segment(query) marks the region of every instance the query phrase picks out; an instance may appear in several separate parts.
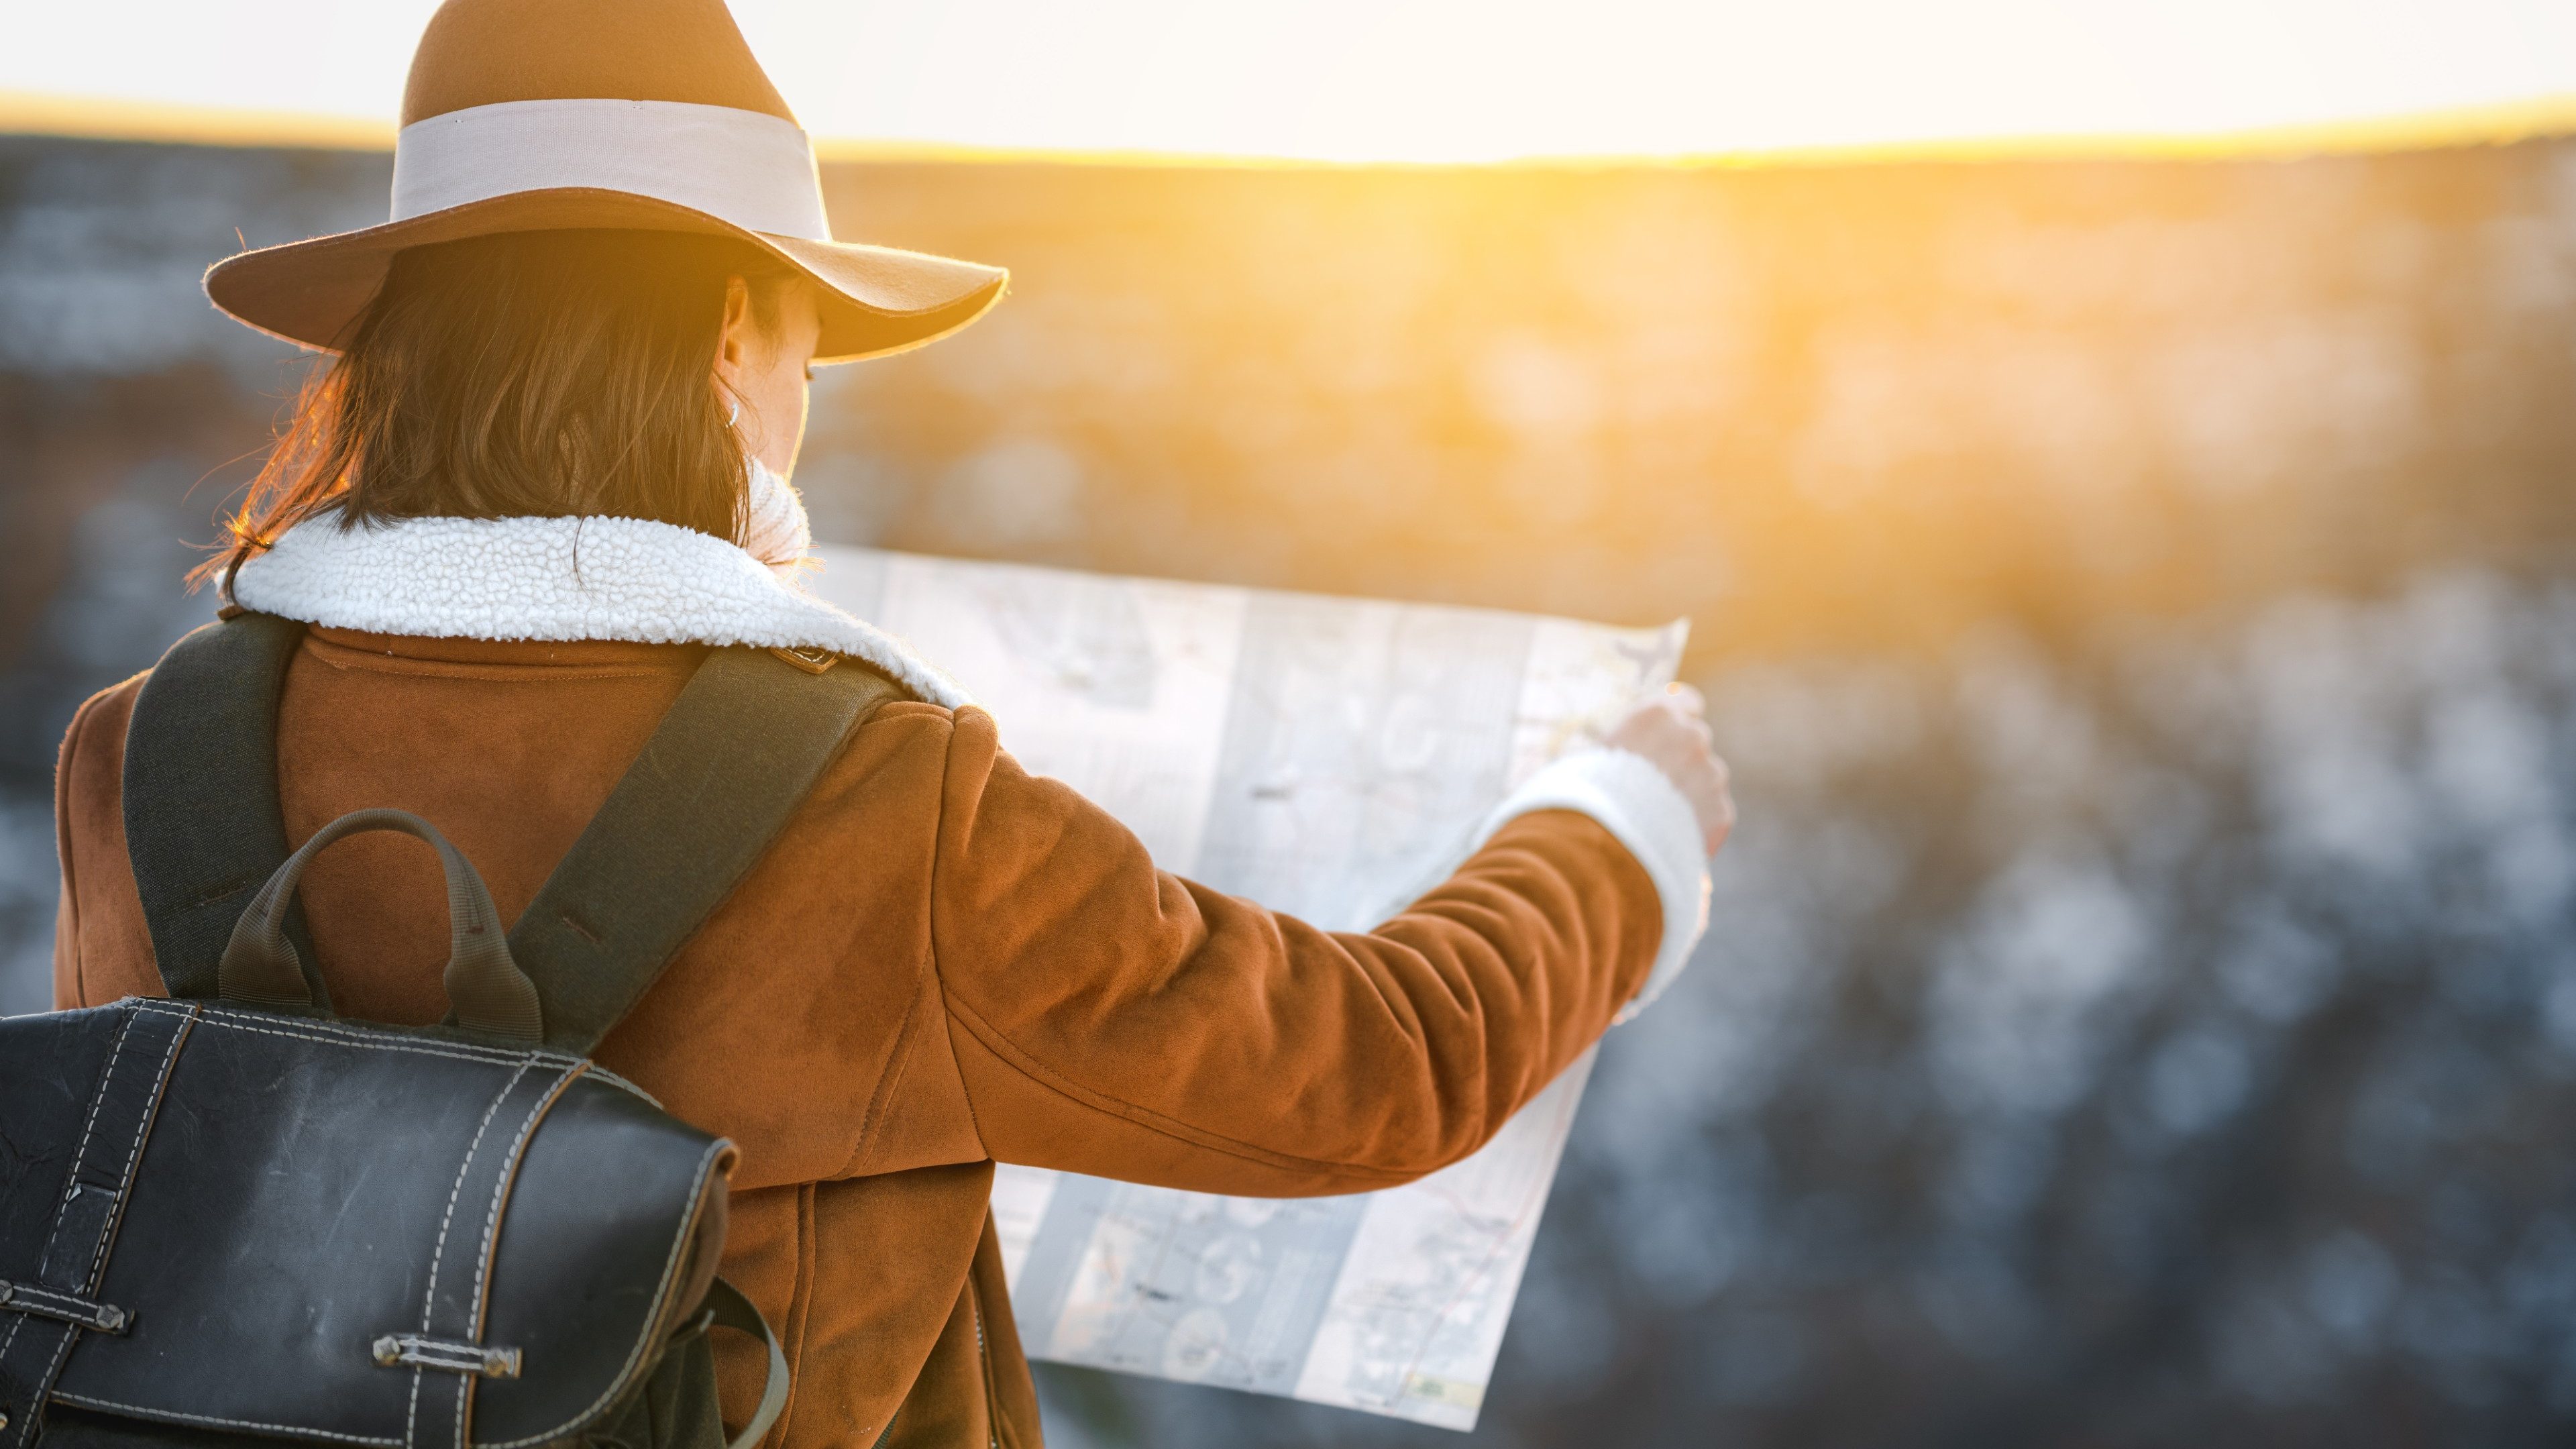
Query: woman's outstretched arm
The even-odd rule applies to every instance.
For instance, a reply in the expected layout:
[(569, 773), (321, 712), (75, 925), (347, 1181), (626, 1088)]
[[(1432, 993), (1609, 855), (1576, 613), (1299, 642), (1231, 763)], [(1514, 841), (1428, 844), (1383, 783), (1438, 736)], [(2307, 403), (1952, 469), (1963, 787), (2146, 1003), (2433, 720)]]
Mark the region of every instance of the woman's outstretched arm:
[(1472, 1152), (1584, 1049), (1649, 985), (1677, 968), (1697, 936), (1708, 832), (1689, 795), (1642, 754), (1604, 749), (1552, 766), (1519, 795), (1457, 872), (1371, 932), (1330, 933), (1155, 869), (1141, 843), (1117, 821), (1061, 783), (1028, 775), (1000, 748), (990, 717), (970, 708), (956, 714), (949, 745), (931, 903), (934, 960), (961, 1077), (985, 1148), (996, 1159), (1205, 1191), (1284, 1196), (1369, 1190), (1420, 1177)]

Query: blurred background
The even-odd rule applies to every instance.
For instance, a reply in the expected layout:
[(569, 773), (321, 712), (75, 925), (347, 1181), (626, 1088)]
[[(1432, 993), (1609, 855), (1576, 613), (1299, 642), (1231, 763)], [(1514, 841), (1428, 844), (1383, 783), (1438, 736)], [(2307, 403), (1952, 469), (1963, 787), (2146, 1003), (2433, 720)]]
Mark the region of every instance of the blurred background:
[[(1513, 60), (1475, 59), (1465, 111), (1240, 108), (1198, 133), (1171, 121), (1228, 104), (1198, 90), (1146, 104), (1097, 74), (976, 109), (932, 84), (963, 31), (897, 56), (912, 111), (852, 112), (840, 133), (981, 146), (840, 147), (824, 178), (838, 234), (1009, 264), (1015, 295), (981, 326), (930, 351), (822, 374), (800, 483), (826, 541), (1654, 623), (1681, 613), (1743, 805), (1699, 963), (1604, 1050), (1474, 1442), (1498, 1445), (2502, 1445), (2564, 1442), (2576, 1412), (2576, 425), (2576, 107), (2491, 106), (2535, 85), (2511, 33), (2472, 33), (2454, 66), (2392, 6), (2377, 86), (2430, 121), (2342, 127), (2345, 20), (2276, 28), (2313, 67), (2276, 81), (2071, 84), (2012, 112), (1963, 60), (1916, 128), (1807, 99), (1693, 109), (1671, 56), (1639, 62), (1681, 127), (1509, 81)], [(240, 118), (275, 96), (141, 95), (235, 111), (152, 109), (80, 92), (92, 39), (58, 36), (0, 84), (63, 91), (1, 107), (0, 312), (0, 1012), (45, 1006), (56, 888), (50, 774), (70, 711), (211, 613), (178, 582), (255, 462), (306, 362), (210, 312), (195, 279), (229, 250), (381, 220), (390, 170), (381, 115)], [(1328, 1409), (1041, 1366), (1054, 1440), (1067, 1446), (1454, 1445), (1459, 1437)], [(369, 105), (389, 112), (421, 6), (372, 39)], [(742, 5), (746, 26), (801, 109), (820, 86), (781, 58), (779, 6)], [(1979, 140), (1979, 130), (2152, 131), (2177, 106), (2164, 138)], [(1497, 165), (1477, 147), (1624, 154)], [(1728, 74), (1806, 73), (1728, 51)]]

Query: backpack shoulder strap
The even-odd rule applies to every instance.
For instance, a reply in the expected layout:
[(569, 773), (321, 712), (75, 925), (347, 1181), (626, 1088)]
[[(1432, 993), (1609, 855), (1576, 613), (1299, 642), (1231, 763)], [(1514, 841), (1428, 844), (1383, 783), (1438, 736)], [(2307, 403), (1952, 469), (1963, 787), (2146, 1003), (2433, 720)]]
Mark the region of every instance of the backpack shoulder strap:
[(856, 661), (841, 659), (818, 674), (767, 649), (732, 647), (712, 650), (634, 762), (512, 929), (509, 949), (538, 987), (547, 1046), (587, 1056), (759, 858), (856, 726), (886, 701), (905, 696), (901, 687)]
[[(278, 790), (276, 739), (280, 694), (289, 664), (306, 630), (302, 623), (246, 611), (195, 630), (175, 644), (149, 674), (130, 718), (123, 757), (122, 804), (130, 860), (164, 986), (173, 999), (209, 999), (217, 996), (218, 965), (233, 928), (252, 897), (289, 855)], [(329, 1010), (309, 936), (299, 909), (286, 922), (317, 1006)]]

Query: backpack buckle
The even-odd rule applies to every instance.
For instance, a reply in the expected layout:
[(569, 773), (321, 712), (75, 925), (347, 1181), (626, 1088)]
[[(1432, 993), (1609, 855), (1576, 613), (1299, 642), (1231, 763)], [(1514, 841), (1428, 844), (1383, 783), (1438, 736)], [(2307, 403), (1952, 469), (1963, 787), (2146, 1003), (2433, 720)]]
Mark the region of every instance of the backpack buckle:
[(51, 1319), (94, 1332), (122, 1334), (130, 1327), (131, 1315), (116, 1306), (45, 1288), (32, 1284), (0, 1281), (0, 1310)]
[(420, 1335), (380, 1335), (370, 1346), (372, 1360), (381, 1367), (411, 1366), (508, 1379), (519, 1378), (522, 1368), (522, 1353), (515, 1348), (489, 1348), (474, 1344), (434, 1340)]
[(839, 662), (839, 656), (831, 651), (818, 648), (771, 647), (768, 652), (811, 675), (822, 675)]

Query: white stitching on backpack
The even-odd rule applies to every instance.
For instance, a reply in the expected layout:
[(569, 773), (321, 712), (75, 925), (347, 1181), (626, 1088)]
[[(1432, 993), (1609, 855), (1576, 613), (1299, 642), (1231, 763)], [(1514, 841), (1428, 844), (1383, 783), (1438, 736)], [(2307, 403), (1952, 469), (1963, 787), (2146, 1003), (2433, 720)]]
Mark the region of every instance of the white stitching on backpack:
[[(136, 1165), (157, 1115), (159, 1102), (180, 1049), (194, 1025), (195, 1013), (191, 1012), (174, 1031), (162, 1062), (156, 1073), (149, 1103), (137, 1124), (136, 1134), (118, 1178), (118, 1204), (114, 1211), (121, 1215), (125, 1198), (131, 1193)], [(96, 1293), (113, 1237), (113, 1220), (108, 1229), (100, 1234), (83, 1280), (87, 1292)]]
[[(478, 1255), (467, 1338), (479, 1343), (483, 1329), (484, 1290), (493, 1255), (501, 1206), (515, 1175), (513, 1166), (526, 1142), (548, 1109), (581, 1071), (578, 1063), (565, 1071), (534, 1103), (507, 1150), (490, 1200)], [(461, 1379), (456, 1426), (456, 1449), (467, 1449), (467, 1400), (471, 1379)]]
[(402, 1441), (387, 1437), (364, 1436), (323, 1429), (229, 1419), (160, 1408), (150, 1408), (56, 1390), (51, 1398), (79, 1407), (132, 1414), (140, 1418), (188, 1422), (304, 1437), (316, 1437), (356, 1444), (398, 1446)]
[(469, 1374), (459, 1374), (455, 1376), (456, 1388), (456, 1405), (454, 1417), (457, 1428), (457, 1449), (465, 1449), (465, 1437), (470, 1399), (474, 1385), (474, 1377)]
[[(135, 1023), (131, 1012), (120, 1027), (89, 1114), (69, 1174), (62, 1206), (57, 1208), (56, 1219), (38, 1268), (39, 1277), (45, 1274), (61, 1230), (61, 1212), (82, 1188), (79, 1178), (99, 1115), (115, 1077), (116, 1067)], [(76, 1325), (62, 1325), (56, 1348), (43, 1374), (35, 1381), (50, 1388), (80, 1331)], [(185, 1019), (173, 1036), (155, 1080), (154, 1095), (156, 1099), (181, 1043), (189, 1033)], [(132, 1169), (154, 1115), (147, 1111), (138, 1127), (137, 1137), (121, 1175), (119, 1197), (130, 1182)], [(15, 1314), (8, 1337), (0, 1342), (0, 1361), (4, 1361), (28, 1316)], [(102, 1231), (83, 1282), (94, 1276), (111, 1234)], [(30, 1404), (27, 1426), (20, 1432), (22, 1440), (33, 1435), (42, 1403)]]
[[(57, 1208), (56, 1227), (58, 1232), (61, 1212), (81, 1189), (79, 1179), (94, 1132), (98, 1116), (106, 1098), (105, 1084), (112, 1082), (124, 1046), (133, 1028), (133, 1019), (130, 1013), (125, 1022), (121, 1024), (108, 1061), (100, 1079), (102, 1088), (93, 1099), (80, 1141), (67, 1176), (65, 1190)], [(39, 1258), (37, 1275), (40, 1279), (47, 1276), (55, 1237), (49, 1232), (45, 1251)], [(5, 1358), (9, 1343), (15, 1342), (14, 1326), (9, 1341), (0, 1343), (0, 1358)]]
[[(456, 1201), (493, 1116), (532, 1064), (523, 1060), (487, 1107), (462, 1163), (448, 1199), (433, 1254), (425, 1295), (421, 1332), (425, 1335), (431, 1331), (440, 1264)], [(416, 1441), (416, 1413), (420, 1376), (424, 1371), (415, 1367), (411, 1410), (407, 1411), (404, 1443), (407, 1447)]]
[[(67, 1181), (63, 1202), (68, 1205), (72, 1194), (78, 1190), (78, 1178), (105, 1094), (103, 1090), (94, 1098)], [(101, 1081), (110, 1080), (134, 1021), (130, 1013), (120, 1027)], [(23, 1326), (28, 1320), (26, 1316), (13, 1314), (7, 1335), (0, 1339), (0, 1362), (5, 1362)], [(38, 1277), (44, 1276), (53, 1246), (52, 1236), (49, 1232), (46, 1250), (39, 1260)], [(27, 1433), (31, 1433), (36, 1416), (31, 1407)], [(56, 1221), (59, 1225), (61, 1209), (58, 1205)], [(55, 1357), (57, 1365), (61, 1356), (59, 1350)], [(71, 1332), (67, 1329), (65, 1348)]]
[[(562, 1437), (566, 1431), (595, 1413), (624, 1390), (648, 1343), (654, 1339), (664, 1301), (670, 1290), (683, 1248), (694, 1236), (695, 1220), (684, 1222), (672, 1245), (644, 1327), (615, 1378), (596, 1400), (561, 1423), (535, 1435), (513, 1440), (478, 1444), (473, 1449), (523, 1449)], [(718, 1138), (701, 1158), (696, 1177), (703, 1179), (711, 1162), (731, 1144)]]
[[(346, 1031), (308, 1031), (256, 1025), (209, 1011), (200, 1015), (199, 1021), (229, 1029), (318, 1043), (435, 1056), (499, 1066), (529, 1061), (564, 1064), (582, 1060), (562, 1053), (545, 1051), (518, 1051), (496, 1048), (479, 1048), (467, 1043), (433, 1045), (414, 1041), (373, 1039)], [(137, 1008), (177, 1014), (151, 1001), (136, 1001)]]
[(469, 1321), (468, 1339), (479, 1344), (482, 1335), (483, 1294), (493, 1255), (501, 1206), (515, 1175), (510, 1163), (518, 1158), (528, 1138), (549, 1109), (574, 1080), (582, 1074), (578, 1066), (566, 1070), (534, 1105), (506, 1152), (502, 1175), (496, 1182), (483, 1230), (473, 1295), (475, 1309)]
[(414, 1366), (409, 1394), (406, 1403), (404, 1436), (400, 1442), (408, 1448), (414, 1438), (419, 1395), (424, 1373), (420, 1367)]
[[(453, 1187), (433, 1257), (430, 1293), (424, 1304), (424, 1333), (434, 1312), (437, 1271), (457, 1198), (492, 1117), (529, 1068), (541, 1063), (569, 1068), (555, 1095), (575, 1077), (586, 1076), (611, 1085), (658, 1108), (658, 1099), (626, 1079), (582, 1058), (559, 1052), (481, 1048), (469, 1043), (437, 1043), (383, 1038), (315, 1022), (297, 1022), (293, 1028), (253, 1023), (220, 1008), (197, 1008), (162, 999), (132, 999), (131, 1008), (169, 1015), (194, 1015), (199, 1024), (319, 1044), (399, 1052), (517, 1068), (488, 1107)], [(683, 1251), (694, 1235), (694, 1220), (684, 1224), (671, 1243), (654, 1300), (655, 1307), (616, 1375), (598, 1398), (557, 1426), (522, 1439), (471, 1445), (469, 1449), (524, 1449), (558, 1438), (625, 1390), (659, 1322), (659, 1305), (666, 1300)], [(308, 1427), (243, 1421), (57, 1395), (68, 1402), (151, 1417), (408, 1449), (417, 1443), (418, 1398), (425, 1371), (415, 1367), (402, 1437), (370, 1437)], [(698, 1181), (729, 1144), (719, 1139), (703, 1155), (694, 1176)]]

